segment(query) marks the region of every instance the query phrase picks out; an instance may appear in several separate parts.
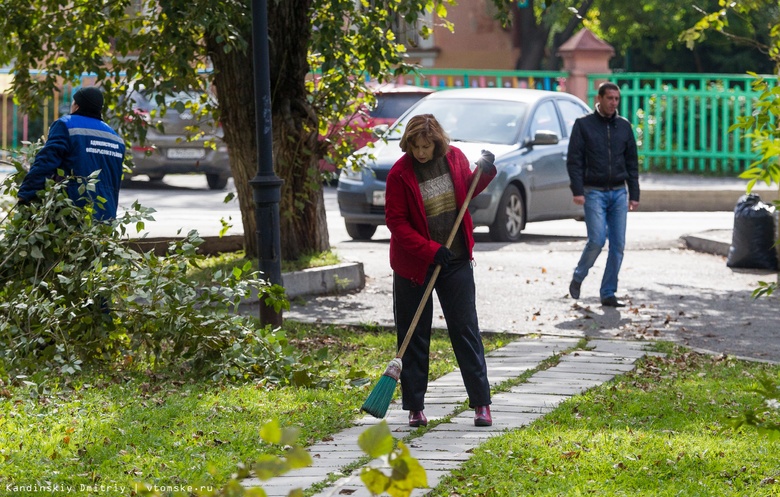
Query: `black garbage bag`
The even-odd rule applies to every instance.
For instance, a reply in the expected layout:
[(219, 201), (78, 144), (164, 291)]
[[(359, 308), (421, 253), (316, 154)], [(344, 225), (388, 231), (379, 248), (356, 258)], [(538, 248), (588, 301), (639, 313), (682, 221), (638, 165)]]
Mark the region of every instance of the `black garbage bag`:
[(727, 259), (727, 266), (734, 268), (747, 268), (777, 270), (778, 266), (777, 254), (774, 245), (777, 239), (775, 235), (774, 206), (761, 201), (760, 197), (754, 193), (741, 196), (734, 210), (734, 223), (732, 240)]

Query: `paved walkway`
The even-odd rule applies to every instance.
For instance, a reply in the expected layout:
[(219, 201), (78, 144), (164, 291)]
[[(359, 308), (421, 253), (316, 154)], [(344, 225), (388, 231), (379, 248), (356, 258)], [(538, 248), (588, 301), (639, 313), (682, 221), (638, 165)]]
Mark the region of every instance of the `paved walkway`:
[[(612, 379), (617, 375), (632, 370), (636, 361), (644, 355), (647, 342), (597, 339), (589, 341), (587, 350), (579, 350), (560, 356), (556, 366), (535, 372), (527, 381), (504, 392), (494, 394), (492, 398), (493, 427), (473, 426), (473, 410), (469, 409), (457, 414), (467, 397), (459, 371), (452, 372), (430, 383), (426, 397), (426, 414), (430, 422), (452, 416), (448, 422), (441, 423), (419, 436), (414, 436), (417, 430), (408, 427), (407, 414), (396, 402), (392, 403), (385, 419), (396, 439), (411, 438), (405, 441), (411, 453), (425, 469), (430, 489), (415, 489), (412, 497), (426, 495), (442, 479), (468, 459), (473, 449), (491, 437), (528, 425), (571, 397)], [(306, 488), (326, 480), (333, 474), (341, 477), (314, 497), (348, 495), (355, 497), (371, 497), (359, 477), (360, 469), (345, 475), (342, 470), (365, 456), (357, 444), (358, 436), (369, 426), (381, 421), (367, 415), (350, 428), (308, 448), (313, 458), (313, 465), (264, 482), (253, 478), (241, 482), (248, 487), (261, 486), (269, 497), (286, 497), (293, 488)], [(541, 362), (576, 346), (579, 339), (546, 336), (538, 339), (523, 338), (487, 355), (488, 373), (492, 388), (538, 367)], [(368, 464), (384, 469), (386, 475), (389, 467), (379, 459)]]

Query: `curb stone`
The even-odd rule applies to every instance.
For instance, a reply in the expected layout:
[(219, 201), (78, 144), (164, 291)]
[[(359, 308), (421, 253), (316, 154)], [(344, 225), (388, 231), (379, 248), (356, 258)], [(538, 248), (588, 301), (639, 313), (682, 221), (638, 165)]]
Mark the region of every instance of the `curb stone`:
[[(363, 264), (359, 262), (350, 262), (282, 274), (282, 281), (289, 299), (311, 295), (322, 295), (342, 293), (361, 290), (365, 287), (365, 277)], [(202, 255), (214, 255), (242, 250), (244, 240), (242, 235), (231, 235), (222, 237), (212, 236), (203, 236), (204, 243), (198, 249)], [(152, 250), (159, 256), (165, 255), (170, 243), (175, 242), (176, 238), (159, 237), (153, 238), (130, 239), (127, 243), (131, 248), (145, 252)], [(249, 298), (243, 301), (247, 304), (253, 304), (259, 301), (255, 293)]]
[(709, 230), (703, 232), (684, 236), (682, 239), (688, 249), (711, 254), (727, 257), (728, 256), (732, 240), (732, 230)]
[[(362, 263), (349, 262), (286, 273), (282, 273), (282, 283), (285, 289), (288, 300), (306, 296), (342, 294), (362, 290), (365, 286), (365, 275)], [(253, 305), (258, 303), (257, 292), (253, 291), (251, 296), (242, 301), (242, 305)]]
[(365, 277), (363, 264), (350, 262), (317, 268), (313, 268), (282, 274), (282, 279), (288, 298), (310, 295), (320, 295), (349, 292), (363, 289), (365, 285)]

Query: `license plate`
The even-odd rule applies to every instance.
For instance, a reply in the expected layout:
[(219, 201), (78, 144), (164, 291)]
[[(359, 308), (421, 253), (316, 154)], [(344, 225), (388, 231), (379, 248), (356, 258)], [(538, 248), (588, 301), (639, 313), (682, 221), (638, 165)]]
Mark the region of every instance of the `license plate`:
[(380, 191), (374, 191), (373, 194), (373, 205), (382, 206), (386, 205), (385, 204), (385, 191), (384, 190)]
[(171, 148), (167, 150), (167, 157), (173, 159), (201, 159), (205, 157), (205, 149), (189, 148)]

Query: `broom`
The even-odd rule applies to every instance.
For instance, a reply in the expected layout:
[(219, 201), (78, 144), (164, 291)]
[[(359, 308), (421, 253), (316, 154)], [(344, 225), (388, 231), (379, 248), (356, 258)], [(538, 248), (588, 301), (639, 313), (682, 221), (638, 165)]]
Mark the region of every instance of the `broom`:
[[(398, 350), (395, 358), (391, 360), (383, 374), (360, 409), (377, 418), (382, 418), (386, 415), (402, 370), (402, 357), (416, 328), (417, 324), (441, 270), (441, 265), (437, 265), (434, 270), (426, 289), (406, 334), (404, 341)], [(445, 245), (448, 249), (451, 246), (474, 192), (481, 173), (481, 168), (477, 166), (472, 182)]]

